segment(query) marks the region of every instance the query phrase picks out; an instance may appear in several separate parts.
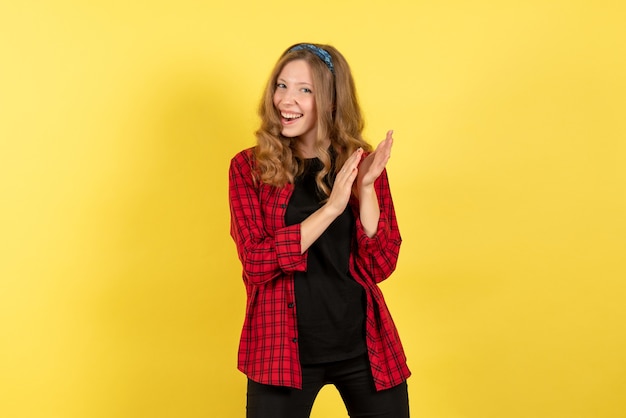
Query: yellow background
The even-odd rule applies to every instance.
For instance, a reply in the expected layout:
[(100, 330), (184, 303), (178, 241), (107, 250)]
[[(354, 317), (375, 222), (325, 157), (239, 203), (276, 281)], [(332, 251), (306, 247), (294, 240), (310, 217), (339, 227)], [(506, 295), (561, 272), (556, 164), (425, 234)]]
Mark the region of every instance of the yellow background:
[[(374, 2), (325, 0), (306, 3), (267, 1), (24, 1), (2, 1), (0, 20), (0, 416), (8, 418), (179, 418), (244, 416), (245, 378), (236, 369), (236, 351), (245, 303), (239, 265), (229, 233), (227, 170), (231, 156), (254, 143), (257, 103), (272, 65), (285, 47), (300, 40), (335, 44), (351, 62), (367, 120), (366, 137), (375, 144), (393, 127), (396, 140), (389, 171), (404, 243), (397, 271), (382, 287), (401, 333), (413, 373), (409, 381), (412, 415), (431, 418), (610, 418), (626, 416), (626, 195), (626, 86), (625, 5), (618, 1), (411, 1)], [(313, 418), (347, 417), (337, 393), (325, 387), (314, 408)]]

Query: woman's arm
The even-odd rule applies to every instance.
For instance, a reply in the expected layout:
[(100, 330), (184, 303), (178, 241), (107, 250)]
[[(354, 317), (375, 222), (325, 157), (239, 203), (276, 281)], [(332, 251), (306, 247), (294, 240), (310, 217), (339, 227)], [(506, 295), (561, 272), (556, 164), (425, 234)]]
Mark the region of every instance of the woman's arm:
[(229, 198), (231, 221), (230, 231), (237, 248), (238, 255), (244, 271), (244, 279), (252, 284), (261, 284), (274, 279), (288, 273), (306, 270), (307, 256), (300, 251), (301, 239), (300, 224), (285, 227), (269, 233), (264, 221), (258, 186), (253, 180), (252, 153), (249, 149), (238, 154), (232, 159), (229, 171)]
[(360, 147), (350, 156), (336, 176), (331, 193), (327, 202), (319, 209), (312, 214), (301, 223), (301, 253), (306, 252), (309, 248), (338, 216), (345, 210), (351, 196), (353, 184), (359, 172), (358, 167), (363, 151)]
[(386, 138), (378, 146), (375, 151), (368, 155), (363, 161), (359, 168), (360, 172), (357, 181), (357, 186), (359, 201), (360, 219), (367, 236), (371, 238), (376, 234), (380, 215), (380, 209), (374, 183), (379, 177), (385, 168), (391, 154), (391, 148), (393, 144), (393, 131), (388, 131)]
[(390, 157), (390, 153), (393, 142), (392, 131), (389, 131), (385, 140), (382, 141), (374, 152), (368, 155), (359, 168), (359, 180), (357, 178), (359, 214), (356, 227), (356, 243), (357, 249), (354, 259), (359, 271), (368, 278), (376, 283), (388, 278), (395, 269), (401, 244), (401, 237), (399, 231), (385, 167)]
[(377, 283), (382, 281), (390, 276), (396, 267), (402, 240), (398, 226), (386, 170), (384, 170), (375, 183), (375, 187), (380, 213), (375, 234), (371, 237), (367, 235), (361, 219), (357, 219), (356, 226), (356, 250), (353, 258), (360, 273), (367, 279)]

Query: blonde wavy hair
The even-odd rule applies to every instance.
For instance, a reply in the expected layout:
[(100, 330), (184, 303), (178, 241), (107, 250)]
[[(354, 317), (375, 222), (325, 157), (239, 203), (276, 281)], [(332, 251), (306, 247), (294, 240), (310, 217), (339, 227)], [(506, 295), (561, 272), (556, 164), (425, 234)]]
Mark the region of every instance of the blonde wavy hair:
[[(307, 62), (311, 70), (317, 114), (317, 130), (316, 153), (324, 167), (318, 174), (316, 180), (318, 189), (324, 196), (328, 197), (337, 171), (341, 168), (346, 160), (360, 146), (366, 151), (371, 151), (371, 147), (362, 137), (364, 124), (350, 67), (342, 54), (330, 45), (311, 44), (326, 51), (331, 56), (334, 69), (334, 74), (324, 62), (309, 49), (290, 50), (297, 44), (286, 49), (276, 64), (270, 76), (258, 111), (261, 121), (260, 128), (256, 131), (257, 143), (255, 150), (258, 180), (269, 185), (281, 187), (288, 183), (294, 183), (295, 178), (304, 170), (303, 161), (297, 158), (296, 145), (298, 138), (289, 138), (281, 135), (282, 127), (278, 110), (274, 107), (273, 100), (278, 76), (286, 64), (295, 60), (303, 60)], [(324, 145), (326, 139), (330, 139), (331, 146), (329, 151)]]

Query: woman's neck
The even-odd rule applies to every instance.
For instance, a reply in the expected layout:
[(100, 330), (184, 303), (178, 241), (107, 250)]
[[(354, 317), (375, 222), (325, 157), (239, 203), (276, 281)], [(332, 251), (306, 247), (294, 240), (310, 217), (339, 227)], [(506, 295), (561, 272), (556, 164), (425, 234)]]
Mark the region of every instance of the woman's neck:
[[(316, 150), (315, 141), (304, 141), (299, 138), (296, 147), (298, 153), (301, 158), (313, 158), (318, 156)], [(330, 147), (330, 140), (324, 140), (324, 147)]]

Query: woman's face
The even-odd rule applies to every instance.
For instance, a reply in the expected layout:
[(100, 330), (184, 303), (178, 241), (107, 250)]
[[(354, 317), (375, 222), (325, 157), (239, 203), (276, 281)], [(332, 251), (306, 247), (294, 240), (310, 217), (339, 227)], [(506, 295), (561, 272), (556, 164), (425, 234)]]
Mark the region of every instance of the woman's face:
[(307, 143), (314, 143), (317, 135), (317, 115), (312, 77), (310, 68), (307, 62), (303, 60), (295, 60), (287, 63), (279, 74), (277, 79), (273, 101), (275, 107), (279, 113), (282, 126), (282, 135), (291, 138), (297, 137)]

